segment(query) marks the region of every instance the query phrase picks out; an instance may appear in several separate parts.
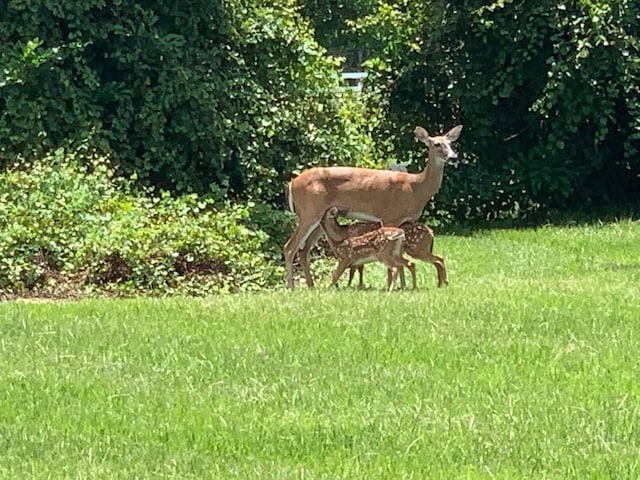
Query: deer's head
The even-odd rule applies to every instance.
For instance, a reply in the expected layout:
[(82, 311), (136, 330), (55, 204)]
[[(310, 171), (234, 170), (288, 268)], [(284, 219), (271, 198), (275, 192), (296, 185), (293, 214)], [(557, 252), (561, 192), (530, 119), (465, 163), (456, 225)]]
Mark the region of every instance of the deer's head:
[(450, 164), (457, 166), (458, 162), (458, 154), (453, 150), (452, 145), (459, 137), (462, 130), (462, 125), (458, 125), (443, 135), (431, 137), (423, 127), (416, 126), (414, 130), (414, 134), (416, 141), (420, 141), (429, 147), (429, 156), (437, 161), (440, 166), (444, 166)]

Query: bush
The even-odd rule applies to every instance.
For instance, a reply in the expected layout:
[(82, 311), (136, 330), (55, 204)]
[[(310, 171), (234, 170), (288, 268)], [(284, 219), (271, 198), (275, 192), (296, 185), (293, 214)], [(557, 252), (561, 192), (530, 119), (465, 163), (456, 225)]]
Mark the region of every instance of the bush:
[(251, 205), (227, 205), (220, 207), (211, 200), (192, 194), (176, 197), (167, 194), (134, 194), (129, 181), (118, 179), (108, 161), (98, 156), (89, 156), (84, 166), (78, 165), (77, 156), (58, 151), (28, 165), (17, 164), (0, 176), (0, 281), (0, 291), (25, 294), (55, 294), (72, 295), (90, 291), (122, 293), (182, 293), (197, 294), (251, 290), (280, 283), (283, 273), (268, 263), (261, 251), (267, 237), (263, 231), (248, 228), (246, 224)]
[(208, 193), (218, 199), (255, 197), (271, 203), (282, 197), (283, 186), (292, 172), (309, 164), (354, 163), (366, 155), (367, 142), (350, 112), (351, 97), (340, 89), (338, 66), (314, 40), (308, 22), (300, 16), (293, 0), (265, 6), (263, 2), (206, 0), (153, 2), (148, 0), (109, 2), (101, 0), (37, 0), (5, 2), (0, 22), (0, 132), (0, 167), (12, 163), (17, 155), (29, 161), (57, 147), (81, 144), (88, 138), (92, 146), (109, 155), (124, 175), (136, 174), (140, 182), (180, 192)]

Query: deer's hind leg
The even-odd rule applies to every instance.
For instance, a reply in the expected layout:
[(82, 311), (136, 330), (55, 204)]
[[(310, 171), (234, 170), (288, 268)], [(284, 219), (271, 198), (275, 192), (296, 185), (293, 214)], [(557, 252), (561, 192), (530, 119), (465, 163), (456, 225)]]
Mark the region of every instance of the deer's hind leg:
[[(309, 221), (300, 221), (294, 232), (284, 246), (284, 258), (285, 262), (287, 286), (294, 289), (293, 269), (293, 265), (296, 255), (300, 254), (300, 261), (308, 287), (314, 287), (314, 282), (309, 269), (308, 252), (311, 247), (309, 246), (314, 236), (317, 241), (320, 219)], [(299, 252), (305, 248), (304, 254)]]
[(432, 264), (436, 268), (438, 283), (438, 287), (448, 284), (444, 258), (440, 256), (433, 254), (434, 237), (432, 233), (423, 235), (415, 245), (411, 245), (411, 248), (407, 249), (407, 252), (410, 256)]
[(358, 272), (359, 276), (359, 278), (358, 289), (362, 289), (364, 288), (363, 279), (363, 272), (364, 266), (362, 265), (357, 265), (359, 266), (354, 266), (350, 267), (349, 273), (348, 286), (351, 286), (352, 281), (356, 271)]

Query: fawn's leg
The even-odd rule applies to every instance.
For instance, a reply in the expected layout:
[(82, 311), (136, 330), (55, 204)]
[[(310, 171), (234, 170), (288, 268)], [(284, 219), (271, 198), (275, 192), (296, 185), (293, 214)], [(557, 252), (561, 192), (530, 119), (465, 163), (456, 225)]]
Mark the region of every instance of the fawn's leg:
[(391, 267), (387, 269), (387, 291), (391, 292), (393, 290), (393, 286), (396, 279), (398, 275), (399, 269), (395, 266), (391, 266)]
[(433, 254), (428, 254), (430, 255), (425, 255), (424, 260), (432, 264), (436, 268), (438, 281), (437, 286), (440, 287), (448, 284), (445, 264), (444, 263), (444, 258)]
[[(398, 273), (400, 280), (400, 288), (403, 289), (406, 287), (405, 277), (403, 268), (401, 266)], [(388, 275), (391, 275), (391, 273), (388, 268)]]
[(413, 287), (414, 290), (418, 289), (417, 288), (416, 269), (415, 263), (411, 262), (408, 262), (407, 267), (410, 271), (412, 279)]
[(355, 267), (350, 267), (349, 272), (349, 274), (347, 286), (350, 287), (355, 273)]
[(362, 289), (364, 288), (363, 281), (363, 270), (364, 266), (362, 265), (358, 265), (360, 266), (354, 266), (350, 267), (349, 274), (348, 286), (352, 286), (351, 285), (355, 272), (357, 271), (359, 275), (359, 280), (358, 289)]
[(401, 267), (399, 269), (400, 287), (401, 289), (405, 289), (406, 287), (406, 283), (405, 278), (404, 269), (405, 268)]
[(335, 286), (337, 286), (337, 283), (339, 279), (346, 269), (350, 264), (350, 259), (340, 259), (340, 260), (336, 269), (332, 275), (332, 282), (330, 286), (330, 287)]
[(436, 255), (432, 253), (433, 243), (433, 237), (423, 237), (419, 242), (408, 251), (409, 255), (415, 258), (432, 264), (436, 268), (438, 281), (438, 287), (448, 284), (446, 273), (446, 270), (443, 257)]
[(440, 256), (432, 254), (432, 262), (435, 267), (437, 271), (438, 279), (438, 288), (444, 285), (448, 285), (445, 263), (444, 262), (444, 258)]

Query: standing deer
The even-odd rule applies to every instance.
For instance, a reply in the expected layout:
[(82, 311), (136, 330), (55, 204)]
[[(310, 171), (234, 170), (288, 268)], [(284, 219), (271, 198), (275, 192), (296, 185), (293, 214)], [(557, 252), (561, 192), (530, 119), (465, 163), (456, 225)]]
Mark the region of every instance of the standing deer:
[(357, 236), (350, 236), (350, 230), (348, 226), (339, 224), (336, 219), (339, 211), (337, 207), (330, 207), (322, 218), (320, 225), (326, 236), (332, 249), (337, 257), (339, 262), (332, 276), (332, 286), (336, 285), (340, 277), (348, 267), (358, 266), (378, 260), (386, 265), (388, 269), (387, 280), (387, 290), (391, 291), (399, 270), (403, 267), (408, 266), (415, 280), (415, 266), (403, 257), (403, 246), (405, 239), (405, 233), (402, 229), (394, 227), (378, 227), (373, 230)]
[(418, 219), (427, 203), (440, 189), (445, 165), (456, 162), (458, 157), (452, 146), (463, 130), (460, 124), (443, 135), (431, 137), (424, 128), (418, 126), (414, 130), (415, 138), (429, 146), (428, 160), (424, 170), (415, 174), (405, 172), (349, 167), (316, 167), (305, 170), (288, 184), (288, 200), (291, 211), (295, 213), (298, 221), (296, 229), (284, 246), (284, 255), (288, 288), (294, 288), (293, 268), (294, 256), (298, 255), (308, 287), (312, 287), (314, 283), (309, 268), (308, 253), (321, 234), (320, 223), (326, 211), (333, 206), (348, 209), (350, 218), (377, 222), (384, 226), (397, 227), (407, 221), (414, 221)]

